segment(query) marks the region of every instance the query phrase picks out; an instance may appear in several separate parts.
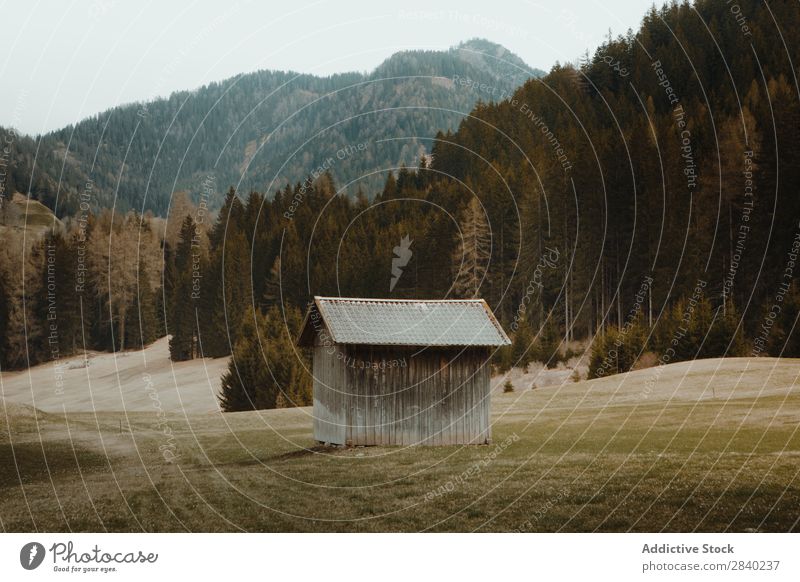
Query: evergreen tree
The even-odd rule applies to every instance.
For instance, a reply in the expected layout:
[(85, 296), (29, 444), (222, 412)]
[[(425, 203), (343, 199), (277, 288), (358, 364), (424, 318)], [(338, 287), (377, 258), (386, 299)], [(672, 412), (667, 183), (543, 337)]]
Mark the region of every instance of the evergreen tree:
[(511, 359), (513, 365), (525, 369), (530, 362), (535, 358), (537, 351), (534, 345), (534, 335), (526, 318), (522, 318), (518, 323), (517, 329), (513, 336), (512, 342)]
[(47, 319), (46, 326), (55, 331), (53, 339), (56, 343), (47, 348), (51, 351), (56, 348), (60, 357), (68, 356), (83, 348), (80, 325), (80, 310), (75, 291), (75, 254), (69, 242), (61, 232), (48, 231), (43, 241), (44, 256), (45, 260), (42, 272), (42, 288), (47, 290), (46, 299), (37, 310), (40, 317)]
[(250, 308), (240, 323), (240, 336), (234, 348), (227, 370), (223, 375), (219, 400), (222, 409), (227, 412), (232, 412), (275, 407), (277, 391), (273, 391), (269, 372), (262, 349), (262, 341), (266, 334), (266, 322), (264, 316)]
[(238, 325), (247, 309), (254, 304), (251, 292), (250, 248), (244, 230), (244, 210), (232, 187), (228, 192), (224, 206), (210, 233), (210, 255), (203, 271), (202, 291), (200, 297), (200, 339), (204, 356), (219, 357), (229, 355), (239, 336), (240, 331)]
[(732, 357), (743, 356), (747, 350), (740, 324), (740, 318), (734, 304), (731, 300), (725, 310), (717, 309), (711, 328), (707, 335), (703, 352), (703, 357), (713, 358), (720, 357)]
[(303, 406), (311, 403), (311, 378), (306, 370), (308, 365), (294, 347), (291, 327), (299, 326), (299, 311), (288, 308), (286, 322), (278, 308), (272, 307), (266, 316), (251, 307), (245, 313), (240, 325), (241, 331), (235, 345), (227, 371), (223, 374), (220, 401), (222, 409), (227, 412), (293, 406)]
[(555, 368), (561, 359), (560, 348), (561, 340), (561, 336), (555, 323), (551, 317), (541, 331), (536, 347), (534, 358), (543, 363), (549, 368)]
[(612, 347), (617, 337), (616, 328), (610, 328), (605, 333), (599, 334), (592, 340), (588, 374), (588, 379), (602, 378), (608, 375), (618, 373), (617, 359), (612, 351)]
[(236, 231), (243, 226), (242, 221), (244, 210), (243, 206), (237, 195), (234, 188), (230, 187), (226, 195), (225, 200), (217, 218), (209, 234), (210, 245), (212, 250), (218, 250), (222, 245), (227, 236), (232, 232)]
[(178, 361), (192, 359), (198, 355), (196, 331), (196, 303), (194, 299), (193, 278), (193, 272), (199, 261), (196, 254), (195, 245), (197, 230), (194, 220), (188, 214), (182, 224), (175, 256), (175, 265), (172, 300), (169, 308), (171, 312), (170, 320), (172, 325), (169, 346), (171, 360)]

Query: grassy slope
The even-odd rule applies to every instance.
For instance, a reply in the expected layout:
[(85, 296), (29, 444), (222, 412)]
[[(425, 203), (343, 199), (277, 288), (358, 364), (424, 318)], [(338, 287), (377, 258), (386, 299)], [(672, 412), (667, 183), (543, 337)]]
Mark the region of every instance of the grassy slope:
[[(706, 360), (576, 384), (493, 396), (494, 442), (490, 447), (312, 449), (310, 409), (230, 414), (170, 415), (168, 425), (175, 434), (179, 460), (166, 464), (158, 448), (170, 444), (154, 412), (98, 413), (45, 414), (21, 405), (8, 406), (9, 427), (0, 409), (0, 518), (3, 530), (99, 530), (408, 531), (412, 530), (643, 531), (800, 530), (800, 387), (796, 386), (800, 360)], [(510, 445), (484, 464), (499, 443), (512, 441)]]
[(221, 375), (227, 367), (228, 358), (200, 359), (183, 362), (172, 362), (169, 358), (169, 340), (165, 336), (144, 349), (113, 353), (105, 352), (88, 352), (89, 365), (84, 367), (83, 356), (77, 355), (59, 361), (62, 366), (57, 375), (53, 363), (44, 363), (26, 370), (0, 373), (0, 395), (6, 401), (35, 407), (46, 412), (108, 410), (151, 411), (156, 403), (162, 410), (204, 413), (218, 410), (217, 397)]
[(0, 235), (5, 235), (9, 232), (27, 230), (28, 236), (35, 237), (42, 233), (49, 228), (61, 226), (61, 222), (54, 216), (51, 210), (36, 200), (29, 200), (23, 194), (16, 193), (6, 201), (7, 206), (0, 215)]

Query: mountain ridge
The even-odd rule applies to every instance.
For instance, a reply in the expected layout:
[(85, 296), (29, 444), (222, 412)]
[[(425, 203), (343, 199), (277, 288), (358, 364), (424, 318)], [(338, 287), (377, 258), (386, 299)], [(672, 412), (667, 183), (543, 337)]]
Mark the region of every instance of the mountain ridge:
[[(528, 79), (544, 75), (501, 45), (482, 39), (471, 39), (443, 51), (407, 50), (390, 55), (369, 73), (347, 72), (324, 76), (288, 71), (263, 70), (240, 74), (193, 89), (173, 92), (169, 96), (117, 106), (33, 139), (0, 127), (0, 133), (13, 133), (11, 191), (28, 192), (60, 216), (74, 214), (88, 196), (93, 209), (111, 206), (166, 215), (173, 191), (186, 190), (197, 200), (210, 180), (215, 185), (207, 203), (212, 209), (219, 206), (229, 185), (241, 192), (274, 190), (303, 180), (327, 160), (335, 160), (327, 169), (339, 185), (353, 181), (352, 194), (360, 187), (369, 196), (380, 189), (387, 169), (414, 165), (431, 150), (430, 140), (440, 131), (454, 130), (479, 100), (488, 101), (494, 96), (478, 89), (487, 86), (507, 96)], [(478, 87), (456, 85), (452, 80), (467, 79)]]

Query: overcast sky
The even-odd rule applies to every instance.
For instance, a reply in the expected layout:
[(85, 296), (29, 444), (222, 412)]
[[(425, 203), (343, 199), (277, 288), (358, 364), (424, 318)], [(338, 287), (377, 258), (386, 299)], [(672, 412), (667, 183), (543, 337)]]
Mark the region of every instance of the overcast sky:
[(572, 62), (587, 49), (593, 50), (611, 30), (615, 35), (637, 27), (653, 0), (565, 0), (551, 1), (385, 0), (297, 0), (285, 2), (243, 0), (179, 2), (147, 0), (13, 0), (0, 3), (5, 41), (0, 60), (0, 125), (15, 127), (26, 133), (37, 134), (66, 125), (119, 104), (148, 99), (260, 69), (283, 69), (324, 75), (344, 71), (369, 71), (394, 52), (405, 49), (445, 49), (469, 38), (482, 37), (506, 46), (532, 66), (548, 71), (556, 61)]

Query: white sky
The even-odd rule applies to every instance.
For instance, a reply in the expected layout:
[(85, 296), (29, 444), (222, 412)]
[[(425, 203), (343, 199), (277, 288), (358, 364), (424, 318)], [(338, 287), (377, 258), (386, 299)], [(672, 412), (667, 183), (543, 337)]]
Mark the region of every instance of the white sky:
[(615, 35), (637, 27), (653, 0), (480, 0), (401, 0), (296, 0), (285, 2), (247, 0), (176, 2), (169, 0), (0, 0), (4, 41), (0, 57), (0, 123), (33, 135), (63, 126), (119, 104), (148, 99), (260, 69), (286, 69), (323, 75), (346, 71), (370, 71), (395, 51), (406, 49), (445, 49), (469, 38), (482, 37), (505, 46), (531, 65), (546, 71), (557, 61), (572, 62), (588, 48), (591, 52), (611, 29)]

